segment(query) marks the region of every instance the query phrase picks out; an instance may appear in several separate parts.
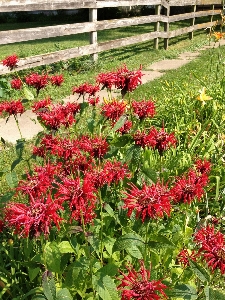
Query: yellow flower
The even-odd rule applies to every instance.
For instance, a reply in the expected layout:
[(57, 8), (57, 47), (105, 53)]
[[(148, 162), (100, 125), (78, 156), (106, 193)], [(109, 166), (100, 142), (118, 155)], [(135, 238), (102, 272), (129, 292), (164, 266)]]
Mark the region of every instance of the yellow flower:
[(197, 100), (201, 101), (204, 106), (206, 103), (205, 101), (210, 100), (213, 98), (211, 97), (206, 95), (205, 91), (206, 89), (204, 86), (201, 91), (200, 89), (199, 92), (200, 94), (197, 98)]

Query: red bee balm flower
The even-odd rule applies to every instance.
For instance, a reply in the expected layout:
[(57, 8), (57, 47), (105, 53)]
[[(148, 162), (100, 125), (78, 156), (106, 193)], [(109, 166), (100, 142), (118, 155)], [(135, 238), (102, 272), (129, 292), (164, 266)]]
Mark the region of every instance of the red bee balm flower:
[(164, 291), (168, 287), (159, 280), (154, 280), (150, 281), (150, 270), (145, 269), (143, 261), (140, 261), (140, 271), (137, 272), (132, 266), (127, 267), (128, 274), (121, 273), (123, 277), (121, 280), (121, 284), (118, 286), (118, 290), (120, 290), (122, 294), (121, 300), (129, 300), (133, 299), (140, 300), (153, 300), (168, 299)]
[(55, 76), (50, 77), (51, 84), (55, 86), (61, 86), (64, 81), (63, 75), (53, 75)]
[(2, 61), (3, 66), (5, 66), (9, 68), (11, 70), (16, 67), (19, 60), (16, 54), (9, 56), (2, 60)]
[(44, 74), (40, 75), (37, 73), (33, 73), (29, 75), (25, 78), (27, 85), (32, 86), (36, 89), (37, 95), (38, 95), (41, 89), (45, 88), (48, 84), (48, 82), (49, 78), (47, 74)]
[(155, 106), (154, 102), (150, 100), (148, 101), (142, 100), (144, 101), (132, 101), (132, 105), (134, 113), (138, 116), (140, 120), (141, 120), (148, 117), (154, 117), (155, 113)]
[(85, 83), (77, 87), (73, 87), (72, 92), (73, 94), (78, 93), (79, 95), (83, 95), (87, 93), (88, 94), (91, 96), (93, 96), (99, 91), (99, 87), (98, 85), (94, 86), (88, 83)]
[(188, 251), (188, 249), (182, 249), (179, 253), (177, 257), (177, 258), (179, 262), (180, 263), (185, 267), (189, 266), (190, 264), (190, 260), (195, 261), (196, 261), (196, 257), (198, 256), (198, 252), (197, 254), (193, 249), (192, 251)]
[(157, 129), (153, 127), (152, 128), (148, 134), (146, 140), (147, 145), (153, 148), (153, 149), (157, 149), (160, 155), (162, 155), (164, 151), (165, 151), (171, 147), (172, 146), (176, 146), (176, 139), (173, 132), (169, 134), (165, 132), (164, 128), (163, 128), (159, 131), (157, 131)]
[(84, 178), (83, 183), (78, 176), (77, 178), (73, 179), (65, 178), (59, 186), (58, 193), (57, 192), (58, 200), (62, 203), (68, 200), (71, 213), (71, 222), (73, 219), (79, 222), (79, 224), (85, 223), (86, 224), (92, 221), (95, 216), (95, 207), (97, 199), (95, 194), (96, 190), (95, 188), (87, 178)]
[(113, 123), (117, 123), (116, 122), (124, 113), (126, 109), (126, 102), (122, 101), (119, 101), (114, 99), (113, 101), (103, 105), (101, 109), (101, 114), (105, 116), (107, 118), (113, 121)]
[(162, 218), (164, 214), (169, 215), (171, 210), (170, 197), (167, 187), (162, 185), (159, 182), (148, 187), (145, 183), (141, 189), (137, 188), (134, 184), (131, 183), (129, 192), (125, 192), (126, 197), (124, 200), (124, 208), (128, 208), (128, 216), (130, 217), (134, 210), (136, 213), (136, 218), (141, 217), (143, 223), (146, 218), (152, 218), (154, 219), (159, 217)]
[(23, 84), (20, 78), (15, 78), (13, 79), (12, 79), (10, 83), (12, 88), (18, 90), (20, 90), (22, 88)]
[(170, 191), (171, 195), (173, 199), (176, 203), (181, 202), (190, 204), (194, 199), (200, 200), (204, 194), (204, 188), (206, 185), (208, 181), (208, 179), (207, 175), (201, 176), (197, 175), (195, 171), (191, 169), (190, 169), (187, 175), (187, 176), (178, 177), (175, 183), (175, 184)]
[(225, 238), (223, 234), (219, 231), (215, 230), (214, 226), (209, 227), (211, 226), (207, 226), (202, 228), (195, 234), (194, 240), (200, 247), (199, 251), (198, 253), (203, 256), (204, 259), (212, 270), (213, 271), (216, 269), (220, 269), (222, 275), (223, 274), (225, 273)]
[(121, 93), (122, 97), (128, 92), (131, 92), (137, 88), (137, 86), (141, 84), (142, 83), (141, 79), (142, 75), (143, 75), (141, 71), (141, 66), (140, 69), (136, 71), (132, 71), (128, 70), (127, 66), (125, 64), (122, 68), (118, 69), (117, 74), (117, 78), (115, 83), (115, 87), (116, 85), (117, 89), (121, 89)]
[(21, 101), (19, 100), (15, 101), (7, 102), (0, 103), (0, 113), (4, 112), (9, 114), (10, 115), (14, 115), (15, 117), (15, 115), (24, 113), (25, 110)]
[(63, 208), (52, 200), (49, 194), (46, 199), (45, 197), (40, 198), (32, 199), (32, 197), (29, 205), (18, 203), (10, 203), (6, 206), (5, 211), (5, 224), (9, 227), (15, 228), (15, 233), (20, 235), (24, 237), (28, 237), (39, 236), (43, 233), (44, 235), (48, 235), (53, 224), (59, 228), (59, 223), (63, 220), (57, 213), (58, 210), (62, 210)]

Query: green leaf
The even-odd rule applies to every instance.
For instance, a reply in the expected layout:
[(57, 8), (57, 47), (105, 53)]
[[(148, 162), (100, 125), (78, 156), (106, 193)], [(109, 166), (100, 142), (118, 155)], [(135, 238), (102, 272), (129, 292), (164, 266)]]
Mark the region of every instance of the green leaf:
[(88, 129), (93, 135), (94, 130), (94, 126), (95, 120), (93, 119), (88, 119), (87, 121)]
[(31, 282), (32, 281), (36, 278), (39, 273), (41, 269), (38, 267), (34, 268), (30, 268), (29, 266), (28, 273), (29, 276)]
[(118, 291), (117, 293), (117, 288), (114, 282), (108, 275), (104, 276), (101, 276), (99, 273), (98, 276), (93, 276), (93, 285), (95, 289), (99, 295), (103, 300), (119, 300)]
[(204, 268), (197, 263), (198, 262), (192, 261), (190, 259), (190, 266), (192, 270), (199, 279), (203, 282), (209, 282), (210, 280), (210, 276)]
[(58, 248), (61, 253), (74, 253), (74, 250), (71, 245), (69, 241), (62, 241), (62, 242), (58, 244)]
[(44, 292), (45, 297), (46, 295), (47, 300), (56, 300), (56, 288), (54, 280), (54, 278), (52, 277), (49, 278), (47, 275), (47, 273), (46, 271), (43, 277), (42, 285)]
[(166, 236), (160, 235), (154, 235), (156, 236), (151, 236), (149, 239), (148, 245), (153, 248), (157, 248), (156, 249), (164, 247), (170, 247), (175, 248), (175, 247), (174, 243), (169, 240)]
[(11, 172), (6, 174), (6, 180), (10, 188), (14, 188), (17, 187), (18, 183), (18, 179), (17, 175), (15, 171), (13, 171)]
[(16, 149), (17, 157), (20, 158), (22, 157), (23, 152), (25, 144), (25, 139), (18, 139), (16, 142)]
[(35, 99), (33, 98), (35, 98), (33, 94), (27, 87), (23, 87), (23, 92), (26, 99), (31, 101)]
[(125, 123), (127, 119), (127, 116), (121, 116), (112, 129), (113, 132), (114, 130), (114, 132), (121, 128)]
[(64, 288), (60, 290), (57, 292), (56, 300), (73, 300), (73, 298), (70, 293), (68, 289), (66, 288)]
[(168, 289), (166, 292), (167, 295), (171, 297), (184, 299), (185, 300), (194, 300), (198, 298), (197, 292), (195, 288), (189, 285), (183, 284), (179, 285), (177, 285), (172, 289)]
[(206, 295), (206, 300), (213, 300), (211, 299), (215, 300), (213, 299), (218, 300), (224, 300), (225, 298), (225, 293), (224, 293), (221, 291), (213, 289), (210, 287), (206, 286), (204, 289), (205, 297)]
[(44, 260), (46, 261), (48, 270), (53, 271), (51, 272), (61, 273), (61, 267), (60, 269), (61, 259), (61, 253), (58, 246), (55, 242), (50, 243), (49, 241), (45, 246), (44, 251)]
[(145, 243), (141, 236), (138, 235), (134, 233), (128, 233), (118, 238), (115, 243), (113, 247), (113, 252), (124, 250), (125, 250), (132, 256), (139, 259), (143, 258), (142, 254), (140, 250), (140, 249), (144, 247)]
[(124, 133), (124, 135), (117, 137), (114, 138), (110, 143), (110, 144), (115, 146), (116, 147), (121, 147), (119, 148), (123, 147), (128, 144), (131, 140), (130, 136), (129, 135), (125, 135)]
[(13, 171), (16, 166), (24, 159), (20, 158), (17, 158), (19, 159), (14, 160), (12, 164), (11, 165), (11, 171)]
[(15, 195), (15, 191), (12, 191), (8, 192), (2, 196), (0, 198), (0, 203), (5, 203), (9, 201), (10, 199), (11, 201), (11, 198)]
[(152, 180), (153, 183), (156, 183), (158, 178), (157, 175), (156, 171), (150, 168), (148, 168), (142, 167), (141, 170), (150, 180)]

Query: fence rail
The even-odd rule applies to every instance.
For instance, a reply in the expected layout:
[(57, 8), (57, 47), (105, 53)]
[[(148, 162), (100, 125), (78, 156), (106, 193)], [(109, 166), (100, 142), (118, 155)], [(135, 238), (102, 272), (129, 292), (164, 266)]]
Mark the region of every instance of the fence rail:
[[(103, 51), (131, 45), (137, 43), (153, 40), (155, 48), (158, 48), (159, 38), (163, 38), (165, 50), (168, 47), (169, 39), (184, 34), (189, 33), (189, 37), (193, 38), (193, 32), (200, 29), (213, 26), (213, 16), (220, 14), (221, 9), (215, 9), (215, 5), (221, 5), (221, 0), (192, 0), (175, 0), (171, 1), (167, 0), (150, 0), (122, 1), (118, 0), (112, 1), (95, 0), (97, 1), (61, 0), (39, 0), (37, 5), (37, 0), (1, 0), (0, 12), (25, 11), (33, 11), (41, 9), (44, 10), (69, 9), (74, 9), (89, 8), (89, 22), (52, 26), (4, 31), (0, 32), (0, 38), (1, 44), (8, 44), (25, 41), (84, 33), (90, 33), (90, 44), (88, 45), (24, 58), (19, 61), (17, 70), (25, 69), (69, 59), (86, 55), (92, 55), (94, 59), (97, 59), (97, 54)], [(155, 5), (155, 15), (151, 15), (139, 17), (117, 19), (98, 21), (97, 16), (98, 8), (110, 7), (133, 6), (138, 6), (141, 5)], [(155, 23), (155, 31), (130, 37), (113, 40), (106, 42), (98, 43), (97, 38), (97, 32), (108, 29), (119, 28), (143, 24), (150, 24)], [(173, 6), (192, 6), (192, 12), (170, 16), (170, 7)], [(170, 23), (182, 20), (190, 20), (190, 26), (170, 31)], [(202, 24), (195, 24), (196, 17), (210, 16), (210, 21)], [(0, 74), (5, 74), (11, 71), (7, 68), (0, 65)], [(198, 5), (209, 5), (210, 9), (197, 11)], [(160, 24), (164, 22), (164, 31), (160, 31)], [(164, 14), (161, 14), (161, 7), (164, 7)]]

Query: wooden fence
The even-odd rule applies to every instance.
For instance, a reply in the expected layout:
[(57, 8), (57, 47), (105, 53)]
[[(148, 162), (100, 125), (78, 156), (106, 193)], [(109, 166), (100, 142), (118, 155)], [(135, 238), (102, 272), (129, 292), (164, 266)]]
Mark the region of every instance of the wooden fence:
[[(164, 38), (164, 49), (168, 48), (169, 39), (184, 34), (189, 33), (189, 37), (193, 38), (193, 32), (200, 29), (213, 26), (213, 16), (220, 14), (221, 8), (215, 8), (215, 5), (221, 5), (221, 0), (139, 0), (116, 0), (112, 1), (96, 0), (82, 1), (76, 0), (0, 0), (0, 12), (27, 11), (45, 10), (74, 9), (89, 8), (89, 22), (52, 26), (4, 31), (0, 32), (0, 40), (1, 44), (7, 44), (38, 39), (69, 35), (83, 33), (90, 33), (90, 44), (88, 45), (24, 58), (19, 61), (17, 70), (21, 70), (65, 60), (86, 55), (92, 55), (95, 60), (99, 52), (126, 46), (151, 40), (154, 40), (154, 48), (158, 48), (160, 38)], [(138, 6), (141, 5), (154, 5), (155, 9), (155, 14), (146, 16), (97, 21), (97, 9), (107, 7)], [(130, 37), (113, 40), (107, 42), (99, 43), (97, 39), (97, 32), (103, 30), (137, 25), (142, 24), (149, 24), (154, 22), (155, 30), (151, 32)], [(190, 6), (193, 10), (189, 13), (174, 15), (170, 15), (170, 8), (173, 6)], [(190, 26), (170, 31), (170, 23), (183, 20), (190, 20)], [(209, 21), (205, 23), (196, 24), (195, 19), (204, 16), (209, 16)], [(0, 65), (0, 74), (10, 73), (9, 69)], [(207, 5), (207, 9), (196, 9)], [(163, 23), (163, 30), (159, 27)], [(163, 14), (160, 13), (163, 6)]]

